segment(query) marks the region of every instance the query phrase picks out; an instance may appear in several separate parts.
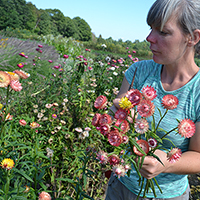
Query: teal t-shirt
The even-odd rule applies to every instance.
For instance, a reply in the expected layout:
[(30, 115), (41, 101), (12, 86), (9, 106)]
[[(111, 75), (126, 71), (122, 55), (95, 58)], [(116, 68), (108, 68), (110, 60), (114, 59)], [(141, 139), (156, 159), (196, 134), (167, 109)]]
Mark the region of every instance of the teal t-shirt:
[[(134, 72), (137, 65), (137, 70), (134, 83), (133, 88), (140, 90), (145, 86), (153, 86), (157, 93), (157, 97), (153, 101), (154, 105), (160, 109), (163, 115), (165, 111), (161, 104), (162, 99), (166, 94), (171, 94), (177, 97), (179, 101), (177, 108), (173, 110), (169, 110), (163, 121), (158, 126), (166, 131), (169, 131), (176, 127), (177, 127), (178, 123), (176, 119), (180, 120), (185, 119), (190, 119), (195, 122), (200, 121), (200, 71), (185, 85), (177, 90), (171, 91), (165, 91), (162, 86), (161, 79), (161, 73), (162, 65), (156, 63), (152, 60), (146, 60), (135, 63), (125, 72), (125, 76), (130, 85), (134, 74)], [(185, 191), (188, 185), (188, 179), (187, 175), (180, 175), (169, 173), (162, 173), (155, 177), (158, 183), (161, 188), (163, 193), (161, 194), (159, 190), (155, 184), (156, 193), (158, 198), (171, 198), (176, 197), (182, 195)], [(130, 177), (126, 176), (119, 179), (129, 190), (136, 194), (138, 194), (140, 190), (140, 186), (138, 186), (138, 181), (139, 177), (133, 167)], [(184, 152), (188, 150), (189, 139), (182, 137), (174, 131), (170, 133), (167, 137), (179, 148)], [(163, 145), (166, 149), (170, 150), (172, 146), (171, 142), (164, 140)], [(160, 118), (160, 115), (156, 107), (154, 113), (156, 124)], [(145, 195), (149, 198), (155, 198), (152, 191)], [(163, 132), (156, 133), (161, 137), (166, 133)], [(150, 122), (152, 119), (151, 117), (146, 119)], [(142, 191), (141, 195), (144, 193)]]

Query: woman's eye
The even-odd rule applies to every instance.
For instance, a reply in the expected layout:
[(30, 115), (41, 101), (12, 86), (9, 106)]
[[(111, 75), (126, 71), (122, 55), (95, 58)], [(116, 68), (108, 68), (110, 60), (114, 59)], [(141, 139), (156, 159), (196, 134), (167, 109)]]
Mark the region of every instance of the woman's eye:
[(162, 35), (166, 35), (167, 33), (163, 31), (160, 31), (161, 36)]

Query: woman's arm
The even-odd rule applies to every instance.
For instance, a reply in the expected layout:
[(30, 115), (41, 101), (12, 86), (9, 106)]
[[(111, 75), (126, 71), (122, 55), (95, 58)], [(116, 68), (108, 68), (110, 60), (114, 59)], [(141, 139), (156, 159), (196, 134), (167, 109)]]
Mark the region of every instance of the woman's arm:
[(174, 163), (170, 163), (167, 159), (167, 154), (164, 152), (160, 150), (156, 150), (155, 154), (159, 157), (164, 164), (164, 166), (154, 158), (150, 156), (146, 156), (142, 167), (140, 171), (142, 176), (149, 179), (154, 177), (161, 173), (165, 173), (186, 174), (193, 174), (200, 173), (200, 122), (196, 122), (196, 132), (190, 139), (189, 147), (188, 151), (183, 153), (181, 157), (178, 161)]

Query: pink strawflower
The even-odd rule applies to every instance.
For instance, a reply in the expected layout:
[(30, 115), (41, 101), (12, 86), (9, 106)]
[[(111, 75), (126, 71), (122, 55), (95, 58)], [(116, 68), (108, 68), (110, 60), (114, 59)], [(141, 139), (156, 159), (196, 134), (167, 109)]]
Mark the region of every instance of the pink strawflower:
[(135, 89), (132, 89), (128, 91), (126, 95), (126, 96), (133, 105), (134, 106), (138, 105), (141, 101), (142, 99), (142, 95), (139, 90)]
[(133, 50), (132, 52), (135, 53), (137, 52)]
[(112, 154), (112, 155), (108, 157), (108, 161), (110, 164), (111, 165), (115, 165), (119, 164), (120, 160), (120, 159), (116, 154)]
[(93, 69), (90, 65), (88, 68), (88, 70), (92, 70)]
[(136, 119), (134, 126), (136, 132), (142, 134), (143, 134), (148, 131), (149, 127), (149, 125), (146, 119), (142, 118), (138, 119)]
[(126, 170), (124, 166), (122, 165), (118, 165), (120, 164), (113, 166), (112, 170), (115, 176), (116, 175), (119, 179), (121, 176), (124, 177), (126, 173)]
[(48, 60), (49, 64), (50, 63), (54, 62), (52, 60)]
[(108, 158), (107, 153), (101, 150), (95, 155), (97, 155), (96, 159), (100, 161), (98, 162), (102, 164), (107, 164), (108, 160)]
[(25, 56), (24, 52), (19, 53), (20, 56), (25, 57)]
[(24, 126), (28, 123), (23, 119), (21, 119), (20, 121), (19, 119), (19, 124), (22, 126)]
[(188, 119), (184, 119), (182, 120), (181, 120), (178, 126), (178, 132), (182, 137), (189, 138), (193, 136), (196, 130), (195, 124), (192, 120)]
[(115, 118), (116, 119), (120, 119), (125, 120), (127, 118), (128, 114), (126, 111), (126, 110), (119, 108), (121, 109), (118, 109), (115, 113), (114, 119)]
[(40, 48), (44, 48), (42, 47), (44, 46), (39, 44), (38, 47)]
[(39, 200), (51, 200), (51, 197), (49, 193), (43, 191), (43, 193), (42, 191), (39, 195)]
[(57, 115), (56, 114), (52, 114), (52, 116), (55, 120), (57, 117)]
[(23, 87), (22, 87), (20, 82), (17, 80), (13, 80), (10, 82), (10, 86), (13, 90), (17, 91), (21, 91)]
[(154, 148), (157, 146), (157, 142), (154, 138), (150, 138), (148, 141), (149, 147)]
[(92, 125), (96, 127), (99, 126), (99, 120), (101, 116), (101, 114), (99, 113), (95, 113), (95, 114), (92, 120)]
[(63, 57), (67, 59), (69, 56), (70, 55), (63, 55)]
[(97, 97), (94, 103), (94, 107), (98, 109), (104, 109), (106, 106), (108, 102), (107, 103), (107, 98), (103, 95), (99, 95), (101, 96)]
[(165, 95), (162, 100), (162, 104), (165, 109), (172, 110), (176, 108), (179, 102), (177, 97), (173, 95), (169, 94), (170, 95)]
[(115, 146), (119, 146), (122, 142), (122, 136), (117, 129), (113, 129), (115, 130), (111, 130), (109, 134), (108, 132), (108, 140), (111, 145)]
[(154, 112), (155, 107), (153, 103), (149, 100), (147, 100), (143, 99), (137, 107), (137, 110), (140, 116), (143, 117), (147, 118), (148, 117), (152, 116)]
[(20, 68), (23, 68), (25, 66), (21, 63), (20, 63), (16, 65)]
[(167, 153), (167, 159), (170, 163), (174, 163), (180, 159), (178, 158), (180, 158), (182, 153), (181, 150), (182, 149), (177, 148), (173, 148), (172, 150)]
[(152, 101), (155, 97), (156, 99), (157, 94), (156, 96), (156, 90), (152, 87), (147, 85), (147, 86), (142, 89), (143, 97), (144, 95), (145, 99), (150, 100)]
[(54, 66), (55, 69), (59, 69), (61, 67), (59, 66)]
[(106, 124), (111, 124), (112, 123), (112, 119), (111, 116), (105, 113), (103, 114), (102, 114), (99, 120), (99, 124), (101, 125)]
[(115, 126), (119, 127), (121, 129), (120, 133), (121, 131), (121, 134), (124, 134), (125, 133), (130, 129), (129, 124), (126, 120), (118, 119), (115, 124)]

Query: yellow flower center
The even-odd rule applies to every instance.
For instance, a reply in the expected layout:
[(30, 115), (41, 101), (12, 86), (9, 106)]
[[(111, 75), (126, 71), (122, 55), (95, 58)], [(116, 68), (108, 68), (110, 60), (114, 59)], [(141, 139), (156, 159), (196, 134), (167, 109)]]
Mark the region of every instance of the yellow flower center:
[(132, 108), (132, 104), (127, 97), (122, 97), (120, 101), (119, 102), (120, 108), (124, 109), (128, 109)]

